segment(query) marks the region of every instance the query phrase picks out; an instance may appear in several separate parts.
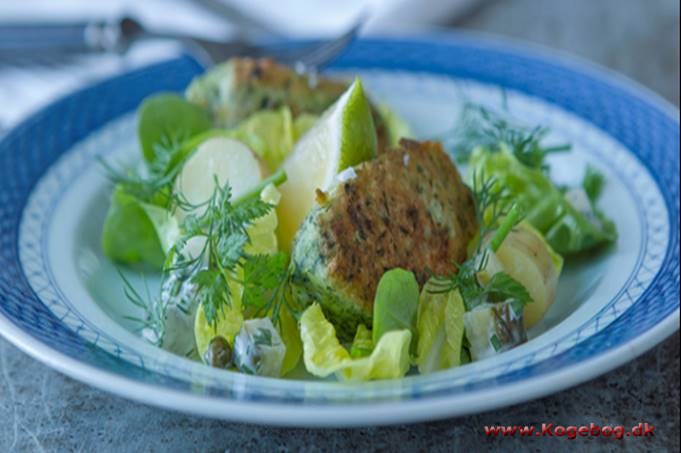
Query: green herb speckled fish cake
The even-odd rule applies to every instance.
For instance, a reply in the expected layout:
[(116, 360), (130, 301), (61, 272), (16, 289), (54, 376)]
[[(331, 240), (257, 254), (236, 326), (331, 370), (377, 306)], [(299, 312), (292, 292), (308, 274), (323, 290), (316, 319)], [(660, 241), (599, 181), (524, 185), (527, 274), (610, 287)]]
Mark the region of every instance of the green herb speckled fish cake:
[(355, 176), (340, 183), (328, 194), (318, 193), (319, 204), (308, 216), (295, 237), (292, 252), (292, 280), (294, 297), (302, 303), (320, 302), (327, 316), (336, 324), (339, 337), (345, 340), (352, 339), (358, 322), (371, 325), (374, 296), (378, 282), (385, 271), (397, 267), (413, 270), (421, 286), (428, 277), (430, 270), (439, 275), (455, 271), (454, 263), (465, 261), (467, 245), (478, 229), (472, 195), (469, 188), (465, 186), (455, 166), (437, 142), (420, 142), (402, 139), (399, 148), (389, 150), (355, 168)]
[[(266, 58), (258, 59), (241, 57), (228, 60), (193, 80), (186, 92), (187, 99), (204, 108), (210, 113), (217, 127), (229, 128), (234, 127), (257, 111), (268, 109), (276, 109), (286, 106), (290, 108), (294, 118), (304, 113), (320, 115), (349, 87), (349, 83), (319, 76), (313, 85), (307, 76), (299, 74), (293, 69)], [(388, 141), (388, 131), (384, 120), (377, 110), (372, 108), (379, 144), (379, 150), (384, 149)]]

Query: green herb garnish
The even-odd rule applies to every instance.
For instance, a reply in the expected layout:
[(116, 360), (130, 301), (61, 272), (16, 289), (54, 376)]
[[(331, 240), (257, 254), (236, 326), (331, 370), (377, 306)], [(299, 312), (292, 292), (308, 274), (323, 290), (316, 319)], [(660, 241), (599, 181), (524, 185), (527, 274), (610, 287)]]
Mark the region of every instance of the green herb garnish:
[(602, 173), (592, 167), (593, 166), (588, 165), (585, 172), (582, 182), (582, 187), (593, 206), (595, 205), (601, 193), (605, 183), (605, 179)]
[(467, 103), (464, 107), (460, 118), (455, 128), (444, 137), (445, 146), (458, 162), (467, 162), (473, 150), (478, 147), (482, 147), (496, 153), (505, 147), (509, 149), (520, 162), (529, 167), (546, 169), (545, 158), (549, 154), (568, 150), (572, 147), (568, 144), (553, 146), (544, 146), (542, 142), (550, 130), (542, 126), (529, 128), (514, 124), (502, 115), (477, 104)]
[[(521, 212), (516, 203), (509, 203), (508, 195), (502, 190), (496, 189), (496, 181), (492, 178), (486, 179), (480, 174), (473, 174), (473, 193), (480, 230), (469, 259), (461, 264), (456, 264), (457, 272), (453, 274), (444, 276), (436, 276), (432, 279), (430, 293), (446, 293), (450, 291), (458, 290), (466, 305), (467, 310), (471, 310), (476, 306), (486, 301), (494, 303), (511, 299), (523, 305), (532, 301), (529, 294), (524, 286), (505, 272), (497, 272), (485, 283), (481, 283), (478, 274), (486, 267), (490, 252), (495, 253), (513, 228), (522, 218)], [(486, 247), (485, 239), (492, 235)]]

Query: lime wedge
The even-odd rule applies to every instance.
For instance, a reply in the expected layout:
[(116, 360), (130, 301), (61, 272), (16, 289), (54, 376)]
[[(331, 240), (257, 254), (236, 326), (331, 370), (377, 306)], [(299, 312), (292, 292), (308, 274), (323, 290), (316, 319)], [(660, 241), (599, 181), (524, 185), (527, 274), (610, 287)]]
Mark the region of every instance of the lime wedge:
[(293, 237), (307, 214), (314, 205), (315, 201), (316, 189), (326, 190), (331, 187), (337, 174), (344, 169), (375, 157), (377, 150), (377, 139), (370, 106), (359, 79), (355, 81), (296, 144), (292, 152), (283, 163), (288, 179), (280, 188), (282, 198), (278, 208), (279, 220), (278, 238), (282, 250), (289, 250)]

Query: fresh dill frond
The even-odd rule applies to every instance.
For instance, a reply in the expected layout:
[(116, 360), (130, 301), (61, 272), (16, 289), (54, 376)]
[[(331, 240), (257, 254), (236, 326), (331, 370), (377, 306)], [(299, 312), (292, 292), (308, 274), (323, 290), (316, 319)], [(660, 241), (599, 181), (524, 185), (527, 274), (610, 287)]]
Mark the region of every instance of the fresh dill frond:
[(432, 293), (445, 293), (458, 290), (469, 311), (486, 300), (490, 302), (501, 302), (510, 298), (522, 305), (530, 302), (531, 298), (524, 286), (504, 272), (497, 272), (485, 283), (481, 283), (478, 274), (486, 268), (490, 253), (496, 252), (512, 229), (522, 218), (522, 214), (517, 204), (513, 203), (506, 191), (498, 188), (494, 178), (485, 178), (482, 173), (475, 173), (472, 179), (472, 190), (480, 229), (468, 259), (461, 264), (455, 263), (458, 272), (448, 275), (433, 276), (428, 289)]
[(146, 162), (145, 171), (141, 172), (134, 169), (126, 169), (121, 166), (117, 168), (101, 158), (97, 159), (105, 170), (108, 178), (112, 183), (122, 186), (125, 192), (143, 202), (152, 204), (173, 210), (179, 202), (173, 190), (174, 182), (182, 166), (180, 164), (181, 157), (185, 155), (187, 147), (194, 147), (194, 143), (183, 136), (166, 134), (160, 138), (160, 142), (154, 145), (154, 159), (150, 162)]
[[(180, 201), (184, 209), (190, 212), (181, 223), (182, 234), (179, 240), (172, 248), (169, 254), (169, 265), (166, 271), (170, 269), (177, 271), (189, 270), (192, 275), (191, 280), (196, 286), (196, 294), (197, 302), (202, 305), (208, 323), (214, 326), (225, 309), (232, 306), (232, 297), (230, 281), (238, 281), (238, 267), (249, 259), (245, 249), (250, 242), (247, 230), (256, 220), (269, 213), (275, 207), (257, 197), (248, 197), (235, 203), (231, 202), (232, 190), (228, 183), (221, 187), (216, 177), (214, 193), (206, 203), (192, 204), (185, 199)], [(189, 240), (200, 237), (205, 243), (198, 256), (190, 257), (185, 255), (184, 248)]]
[(129, 302), (142, 310), (144, 314), (144, 317), (125, 316), (125, 318), (138, 324), (140, 331), (149, 331), (145, 337), (153, 343), (158, 345), (162, 339), (165, 333), (164, 308), (159, 300), (152, 299), (146, 280), (144, 281), (146, 297), (142, 296), (122, 272), (117, 267), (117, 271), (124, 284), (124, 293)]
[(170, 210), (173, 206), (174, 199), (173, 192), (173, 185), (176, 175), (177, 170), (170, 171), (166, 173), (160, 172), (158, 173), (150, 171), (144, 175), (133, 169), (125, 170), (121, 168), (116, 168), (102, 158), (98, 160), (105, 170), (108, 178), (113, 184), (122, 186), (126, 193), (130, 194), (140, 201), (164, 207)]
[(481, 147), (493, 152), (498, 152), (505, 147), (509, 149), (519, 161), (528, 167), (546, 169), (545, 157), (549, 154), (568, 150), (572, 147), (568, 144), (553, 146), (546, 146), (542, 143), (549, 131), (548, 127), (538, 126), (530, 128), (513, 123), (505, 116), (480, 105), (471, 103), (466, 103), (455, 127), (443, 137), (444, 146), (458, 162), (467, 162), (474, 149)]
[(497, 179), (493, 177), (486, 177), (483, 171), (475, 171), (472, 176), (472, 192), (474, 201), (476, 218), (479, 228), (479, 232), (475, 239), (475, 244), (472, 255), (479, 255), (482, 251), (485, 239), (496, 229), (501, 219), (507, 216), (513, 204), (511, 194), (505, 189), (500, 187), (497, 183)]

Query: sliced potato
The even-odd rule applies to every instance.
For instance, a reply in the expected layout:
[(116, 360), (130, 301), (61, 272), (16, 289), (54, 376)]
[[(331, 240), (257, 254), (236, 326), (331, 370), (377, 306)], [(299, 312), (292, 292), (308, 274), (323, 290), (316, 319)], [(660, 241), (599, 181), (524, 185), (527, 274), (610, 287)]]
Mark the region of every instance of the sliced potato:
[[(187, 201), (194, 205), (199, 205), (208, 201), (215, 191), (215, 179), (221, 186), (229, 182), (232, 192), (232, 200), (236, 199), (243, 195), (258, 184), (263, 176), (263, 169), (260, 162), (251, 150), (240, 141), (224, 137), (215, 137), (204, 141), (184, 165), (176, 180), (175, 189), (178, 193), (182, 194)], [(204, 207), (190, 211), (200, 215)], [(181, 218), (189, 212), (178, 212)]]
[(540, 320), (553, 302), (555, 298), (557, 286), (563, 262), (562, 257), (554, 252), (539, 232), (527, 223), (523, 221), (508, 235), (495, 254), (491, 255), (487, 267), (488, 272), (503, 271), (522, 284), (528, 290), (533, 302), (525, 306), (524, 313), (525, 328), (530, 328)]

